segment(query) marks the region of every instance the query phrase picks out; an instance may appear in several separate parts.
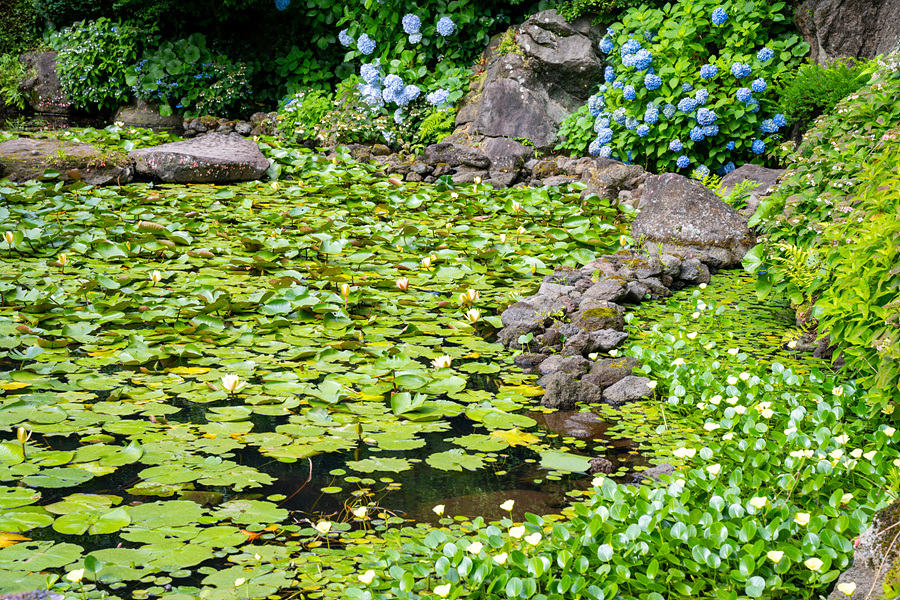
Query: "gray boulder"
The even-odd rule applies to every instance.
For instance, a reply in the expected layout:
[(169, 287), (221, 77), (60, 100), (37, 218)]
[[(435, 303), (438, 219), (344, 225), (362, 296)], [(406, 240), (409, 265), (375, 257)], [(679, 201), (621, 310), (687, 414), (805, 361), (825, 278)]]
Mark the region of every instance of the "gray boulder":
[(47, 171), (54, 171), (60, 173), (56, 178), (64, 181), (77, 180), (93, 185), (124, 184), (131, 181), (133, 172), (130, 161), (120, 153), (107, 151), (85, 143), (47, 139), (17, 138), (0, 143), (0, 178), (6, 177), (13, 181), (19, 182), (39, 178)]
[(721, 181), (721, 185), (726, 194), (731, 192), (741, 183), (745, 181), (750, 181), (758, 184), (757, 186), (749, 190), (748, 193), (754, 193), (757, 195), (765, 195), (769, 189), (775, 185), (778, 179), (785, 171), (784, 169), (770, 169), (754, 164), (748, 163), (723, 176)]
[(533, 156), (534, 149), (512, 139), (500, 137), (486, 139), (482, 145), (483, 152), (490, 162), (492, 172), (513, 172), (518, 173), (524, 169), (525, 162)]
[(595, 352), (606, 352), (621, 345), (628, 337), (628, 333), (607, 329), (596, 331), (584, 331), (577, 334), (566, 339), (565, 345), (560, 353), (564, 356), (586, 356)]
[(268, 160), (263, 156), (255, 142), (244, 138), (215, 133), (209, 133), (204, 136), (144, 149), (134, 150), (128, 155), (134, 160), (137, 172), (170, 183), (224, 183), (259, 179), (265, 173), (269, 166)]
[[(894, 542), (900, 511), (900, 502), (894, 502), (874, 516), (871, 527), (859, 536), (854, 550), (852, 566), (838, 577), (837, 584), (854, 582), (857, 586), (852, 595), (848, 596), (835, 588), (827, 600), (865, 600), (875, 597), (883, 598), (882, 592), (886, 583), (894, 583), (898, 564), (900, 560), (900, 551)], [(876, 590), (876, 595), (870, 594), (872, 589)], [(894, 594), (889, 598), (897, 598)]]
[(631, 225), (633, 239), (643, 239), (646, 249), (651, 252), (690, 254), (695, 253), (715, 256), (716, 268), (737, 267), (745, 254), (755, 243), (755, 236), (747, 226), (747, 220), (702, 184), (672, 172), (647, 178), (643, 195), (645, 206)]
[(571, 410), (575, 408), (578, 402), (579, 396), (579, 383), (572, 374), (561, 372), (556, 372), (545, 378), (545, 393), (541, 400), (541, 406), (563, 410)]
[(621, 330), (624, 326), (624, 320), (621, 307), (613, 303), (597, 300), (588, 300), (581, 303), (579, 311), (574, 314), (571, 320), (572, 324), (585, 331), (610, 330)]
[(603, 390), (603, 401), (614, 406), (620, 406), (626, 403), (652, 398), (654, 391), (646, 385), (652, 381), (648, 378), (629, 375), (607, 388)]
[(137, 100), (134, 105), (127, 105), (119, 108), (112, 120), (117, 123), (121, 123), (126, 127), (144, 128), (159, 132), (161, 131), (178, 134), (182, 132), (182, 118), (178, 115), (162, 116), (158, 111), (142, 100)]
[(548, 375), (557, 372), (564, 372), (579, 376), (583, 375), (589, 371), (591, 367), (590, 361), (580, 356), (570, 356), (566, 357), (559, 355), (553, 355), (544, 360), (538, 367), (538, 372), (542, 375)]
[(28, 103), (35, 112), (47, 114), (70, 114), (74, 111), (74, 107), (63, 90), (57, 73), (57, 52), (53, 51), (39, 52), (28, 52), (21, 56), (19, 60), (26, 68), (26, 76), (21, 85), (25, 93)]
[(676, 469), (672, 464), (664, 463), (635, 473), (632, 476), (633, 482), (639, 484), (647, 480), (657, 481), (657, 482), (661, 481), (661, 477), (665, 475), (669, 476), (675, 473)]
[[(504, 311), (501, 315), (501, 320), (503, 327), (498, 336), (500, 341), (506, 346), (513, 349), (518, 349), (522, 347), (518, 342), (519, 336), (531, 334), (536, 337), (543, 333), (546, 326), (550, 324), (552, 320), (546, 306), (546, 298), (539, 296), (521, 300)], [(565, 310), (563, 303), (550, 304), (550, 309), (557, 308), (563, 311)]]
[(623, 300), (627, 296), (626, 284), (622, 278), (614, 277), (604, 277), (599, 281), (584, 292), (583, 298), (591, 298), (606, 302), (617, 303)]
[(895, 48), (900, 40), (900, 0), (806, 0), (795, 11), (795, 22), (799, 30), (810, 46), (810, 58), (823, 66), (842, 57), (871, 59), (880, 54), (886, 54)]
[(595, 363), (591, 368), (589, 375), (590, 381), (603, 388), (607, 388), (617, 383), (626, 377), (633, 375), (634, 369), (640, 367), (640, 362), (636, 359), (632, 357), (622, 357), (618, 358), (605, 358)]
[(433, 167), (441, 164), (445, 164), (451, 167), (469, 166), (481, 170), (487, 169), (491, 163), (489, 158), (482, 152), (475, 148), (450, 142), (435, 143), (425, 148), (424, 157), (424, 162)]
[(600, 457), (595, 457), (589, 461), (590, 467), (588, 472), (591, 474), (596, 474), (601, 473), (606, 474), (610, 474), (615, 470), (612, 462), (607, 459)]

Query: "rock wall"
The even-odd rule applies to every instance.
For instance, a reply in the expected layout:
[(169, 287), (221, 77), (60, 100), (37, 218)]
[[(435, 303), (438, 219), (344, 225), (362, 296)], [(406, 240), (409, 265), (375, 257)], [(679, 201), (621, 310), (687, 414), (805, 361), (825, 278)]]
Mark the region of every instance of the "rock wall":
[(823, 65), (839, 57), (869, 58), (888, 53), (900, 43), (900, 0), (806, 0), (796, 9), (795, 22), (799, 30), (811, 47), (811, 60)]

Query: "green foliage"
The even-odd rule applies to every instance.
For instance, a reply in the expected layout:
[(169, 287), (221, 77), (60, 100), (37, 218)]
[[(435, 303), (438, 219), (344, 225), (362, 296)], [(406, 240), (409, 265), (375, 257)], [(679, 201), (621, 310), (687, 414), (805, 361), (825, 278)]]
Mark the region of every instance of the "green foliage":
[(0, 55), (8, 53), (19, 54), (29, 49), (37, 40), (37, 20), (32, 0), (4, 0), (0, 12)]
[(664, 5), (666, 0), (622, 0), (563, 0), (556, 6), (556, 10), (570, 22), (580, 17), (585, 16), (593, 17), (593, 22), (604, 25), (610, 22), (624, 10), (644, 5), (656, 7)]
[(241, 62), (232, 63), (228, 57), (209, 48), (204, 35), (196, 33), (187, 38), (175, 41), (164, 41), (150, 50), (145, 51), (142, 59), (128, 71), (127, 82), (138, 97), (160, 106), (160, 112), (164, 115), (172, 114), (173, 109), (186, 113), (225, 115), (239, 111), (250, 101), (251, 92), (247, 65)]
[(497, 54), (501, 56), (512, 53), (519, 53), (521, 52), (516, 41), (517, 35), (516, 27), (510, 27), (505, 31), (500, 40), (500, 42), (497, 48)]
[(818, 116), (830, 112), (840, 100), (856, 91), (866, 83), (865, 71), (865, 62), (836, 61), (826, 67), (813, 63), (803, 65), (792, 75), (787, 76), (778, 90), (778, 110), (784, 114), (789, 121), (798, 123), (805, 127)]
[(79, 22), (53, 35), (49, 43), (59, 52), (57, 60), (60, 81), (67, 96), (76, 107), (84, 109), (98, 109), (102, 111), (113, 111), (130, 99), (130, 92), (126, 80), (130, 69), (137, 59), (139, 48), (139, 33), (130, 23), (117, 23), (105, 18), (100, 18), (95, 21)]
[(442, 110), (435, 108), (431, 108), (428, 112), (427, 116), (421, 121), (416, 136), (417, 141), (421, 144), (426, 145), (438, 142), (447, 136), (453, 133), (455, 126), (456, 111), (452, 110)]
[(580, 156), (586, 153), (589, 144), (595, 136), (594, 127), (594, 119), (588, 109), (588, 105), (580, 107), (564, 119), (560, 125), (559, 141), (553, 150), (568, 152), (573, 155)]
[(310, 140), (314, 141), (321, 124), (329, 113), (334, 109), (332, 96), (327, 92), (321, 90), (297, 91), (279, 108), (277, 120), (279, 133), (279, 137), (289, 143), (294, 144)]
[(21, 83), (26, 75), (26, 69), (22, 63), (18, 60), (18, 55), (14, 54), (2, 54), (0, 57), (0, 106), (14, 107), (20, 110), (25, 109), (25, 97), (21, 88)]
[(329, 72), (327, 65), (320, 63), (317, 59), (314, 52), (309, 49), (301, 50), (298, 46), (294, 45), (286, 56), (277, 58), (275, 62), (276, 68), (275, 73), (284, 81), (283, 89), (279, 89), (279, 97), (290, 96), (309, 89), (326, 89), (332, 76)]
[[(791, 8), (784, 2), (769, 3), (738, 0), (700, 0), (695, 2), (681, 1), (655, 9), (644, 6), (628, 10), (609, 38), (614, 43), (607, 60), (614, 68), (617, 80), (601, 87), (600, 118), (609, 119), (614, 138), (605, 152), (599, 137), (595, 151), (634, 161), (655, 172), (676, 171), (678, 157), (686, 156), (692, 169), (702, 165), (714, 171), (727, 166), (760, 159), (750, 149), (755, 139), (763, 142), (779, 139), (762, 132), (759, 128), (775, 108), (774, 85), (808, 53), (808, 46), (790, 26)], [(622, 47), (631, 37), (652, 54), (652, 67), (661, 81), (660, 87), (652, 91), (645, 86), (646, 72), (623, 64)], [(714, 110), (716, 132), (695, 140), (689, 134), (698, 129), (697, 110)], [(765, 79), (767, 90), (752, 94), (759, 103), (759, 113), (752, 112), (753, 106), (736, 99), (739, 88), (749, 88), (756, 78)], [(695, 99), (701, 88), (708, 92), (708, 101), (688, 114), (677, 108), (670, 118), (663, 112), (667, 105), (678, 107), (681, 100)], [(739, 79), (730, 71), (735, 62), (750, 66), (750, 75)], [(720, 26), (712, 23), (711, 16), (716, 8), (724, 9), (729, 17)], [(701, 77), (701, 69), (706, 63), (717, 67), (718, 73), (710, 79)], [(774, 52), (774, 58), (764, 61), (756, 56), (764, 46)], [(625, 98), (620, 84), (633, 86), (635, 94), (633, 101)], [(659, 113), (657, 122), (646, 116), (651, 104)], [(671, 150), (669, 144), (677, 139), (684, 145), (682, 150)], [(648, 127), (644, 135), (640, 136), (641, 127)], [(735, 150), (726, 148), (731, 141)]]

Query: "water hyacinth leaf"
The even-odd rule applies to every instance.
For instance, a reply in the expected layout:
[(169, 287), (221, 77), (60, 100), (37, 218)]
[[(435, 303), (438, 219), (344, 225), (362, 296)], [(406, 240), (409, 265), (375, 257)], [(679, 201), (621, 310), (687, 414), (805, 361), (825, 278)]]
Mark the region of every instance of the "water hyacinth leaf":
[(484, 462), (480, 456), (467, 454), (461, 449), (453, 449), (448, 451), (431, 454), (426, 458), (426, 462), (431, 466), (438, 469), (446, 471), (461, 471), (465, 469), (470, 471), (474, 471), (482, 467)]
[(590, 458), (569, 453), (552, 451), (540, 452), (542, 468), (557, 471), (580, 472), (586, 472), (590, 467)]

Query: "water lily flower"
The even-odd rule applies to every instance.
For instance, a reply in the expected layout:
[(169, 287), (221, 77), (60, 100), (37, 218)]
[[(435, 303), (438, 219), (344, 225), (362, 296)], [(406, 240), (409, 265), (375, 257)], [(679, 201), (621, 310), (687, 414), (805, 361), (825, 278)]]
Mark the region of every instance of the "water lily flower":
[(542, 538), (541, 532), (536, 532), (532, 534), (524, 537), (524, 540), (529, 544), (535, 546), (539, 543)]
[(12, 231), (7, 231), (5, 232), (4, 233), (4, 240), (6, 243), (10, 248), (13, 246), (14, 240), (14, 235)]
[(469, 552), (476, 555), (480, 553), (483, 547), (483, 543), (475, 541), (465, 549)]
[(697, 451), (693, 448), (680, 447), (673, 451), (673, 455), (679, 458), (689, 458), (695, 456)]
[(314, 525), (314, 529), (323, 535), (327, 535), (332, 527), (332, 523), (329, 521), (321, 521)]
[(886, 415), (890, 415), (894, 412), (894, 408), (895, 408), (893, 404), (890, 404), (882, 408), (882, 413)]
[(476, 300), (480, 297), (479, 293), (475, 290), (470, 288), (470, 289), (463, 293), (459, 294), (459, 303), (465, 305), (470, 304)]
[(882, 431), (889, 437), (892, 437), (896, 431), (896, 429), (890, 426), (886, 428)]
[(707, 285), (706, 283), (701, 283), (698, 287), (701, 289), (706, 289)]
[(734, 376), (728, 376), (726, 380), (729, 385), (734, 385), (738, 382), (738, 378)]
[(829, 455), (833, 460), (837, 461), (838, 460), (843, 456), (843, 450), (839, 449), (836, 449), (829, 453)]
[(806, 526), (810, 521), (811, 516), (809, 513), (797, 512), (794, 518), (794, 522), (801, 526)]
[(402, 252), (403, 250), (403, 246), (398, 244), (395, 247), (395, 248), (398, 252)]
[(152, 283), (154, 286), (159, 283), (162, 279), (162, 275), (159, 270), (155, 270), (150, 273), (150, 279)]
[(24, 444), (31, 438), (32, 432), (27, 431), (24, 427), (17, 427), (17, 440), (21, 443), (19, 444)]
[(623, 235), (620, 236), (620, 244), (623, 248), (627, 246), (628, 240), (627, 236), (623, 234)]
[(351, 290), (350, 285), (346, 283), (343, 283), (340, 285), (341, 295), (346, 302), (349, 298)]
[(409, 284), (409, 278), (404, 277), (400, 278), (396, 281), (396, 287), (405, 292), (408, 290)]
[(767, 552), (767, 557), (775, 563), (779, 563), (783, 559), (784, 552), (780, 551), (773, 550)]
[(750, 499), (750, 504), (757, 509), (761, 509), (766, 506), (768, 500), (764, 497), (754, 497)]
[(506, 563), (508, 557), (508, 553), (504, 552), (503, 552), (492, 557), (495, 562), (500, 565), (502, 565)]
[(481, 184), (482, 180), (480, 176), (476, 176), (474, 179), (474, 183), (476, 186)]
[(793, 341), (788, 342), (787, 346), (791, 349), (795, 349), (797, 345), (797, 341), (795, 340), (791, 340)]
[(375, 576), (375, 570), (368, 570), (363, 574), (358, 576), (358, 580), (362, 583), (368, 585), (372, 582)]
[(514, 500), (510, 499), (500, 505), (501, 510), (510, 511), (513, 509), (514, 504)]
[(66, 575), (66, 580), (73, 582), (80, 582), (83, 578), (85, 569), (78, 569), (70, 572)]
[(442, 355), (432, 361), (433, 367), (437, 369), (447, 368), (451, 366), (452, 358), (448, 355)]
[(841, 502), (843, 504), (848, 504), (853, 498), (853, 494), (851, 493), (846, 493), (842, 495)]
[(467, 320), (474, 324), (481, 318), (481, 311), (475, 308), (472, 308), (466, 312), (465, 316)]
[(725, 398), (727, 399), (725, 401), (729, 404), (734, 405), (738, 402), (739, 398), (736, 396), (731, 396), (733, 397)]
[(603, 484), (605, 476), (601, 474), (597, 476), (591, 481), (591, 485), (594, 487), (601, 487)]
[(57, 260), (60, 266), (65, 267), (69, 262), (69, 260), (67, 254), (63, 253), (58, 255)]
[(442, 516), (444, 513), (445, 509), (445, 505), (441, 504), (442, 505), (437, 505), (432, 509), (438, 516)]
[(853, 458), (858, 459), (861, 457), (863, 453), (862, 449), (857, 448), (851, 451), (850, 454)]
[(451, 588), (451, 584), (450, 583), (438, 586), (437, 585), (434, 589), (435, 594), (442, 598), (444, 598), (448, 596), (450, 592)]
[(513, 201), (511, 207), (512, 205), (512, 210), (515, 212), (520, 212), (522, 209), (522, 205), (517, 201)]
[(526, 229), (523, 226), (519, 226), (516, 231), (517, 234), (519, 235), (523, 235), (526, 233)]
[(537, 268), (537, 264), (535, 263), (531, 263), (530, 268), (532, 274), (533, 276), (536, 272)]
[(726, 351), (730, 354), (730, 355), (735, 356), (740, 352), (739, 348), (731, 348)]
[(422, 266), (426, 269), (430, 268), (431, 264), (431, 257), (424, 257), (421, 262)]
[(500, 233), (499, 238), (501, 244), (505, 244), (506, 242), (506, 234), (501, 234)]
[(846, 582), (844, 583), (840, 583), (836, 586), (837, 590), (846, 595), (847, 596), (852, 596), (857, 586), (854, 582)]
[(608, 352), (608, 354), (612, 357), (617, 357), (618, 353), (618, 351), (617, 349), (613, 349)]
[(719, 474), (721, 470), (721, 465), (717, 463), (706, 467), (706, 471), (715, 476)]
[(843, 386), (835, 386), (832, 391), (833, 395), (839, 397), (843, 396), (844, 392), (844, 390)]
[(804, 565), (811, 570), (815, 572), (819, 571), (823, 565), (823, 561), (815, 557), (811, 557), (813, 558), (807, 559), (804, 563)]
[(711, 403), (715, 405), (721, 404), (720, 403), (722, 399), (721, 395), (714, 395), (714, 396), (710, 398), (710, 403)]
[(525, 533), (525, 526), (515, 526), (509, 529), (509, 535), (514, 538), (521, 538)]
[(767, 419), (772, 417), (774, 415), (774, 411), (772, 409), (766, 408), (767, 409), (763, 409), (760, 413), (761, 416)]
[(363, 518), (366, 516), (367, 512), (367, 507), (365, 506), (361, 506), (352, 510), (352, 514), (356, 517), (359, 518)]
[(867, 460), (871, 462), (877, 454), (877, 452), (873, 450), (863, 454), (863, 457)]
[(241, 585), (245, 583), (247, 579), (243, 578), (237, 578), (234, 582), (234, 586), (236, 587)]
[(695, 319), (699, 318), (700, 314), (699, 312), (695, 312), (691, 314), (691, 316), (694, 320)]
[(236, 393), (246, 386), (246, 382), (240, 380), (239, 376), (235, 374), (229, 374), (221, 377), (221, 384), (224, 389), (231, 394), (235, 394)]

